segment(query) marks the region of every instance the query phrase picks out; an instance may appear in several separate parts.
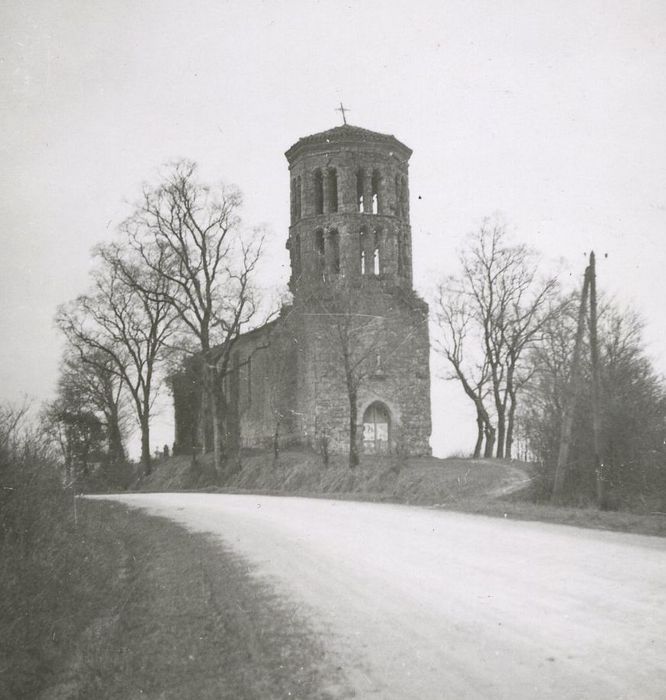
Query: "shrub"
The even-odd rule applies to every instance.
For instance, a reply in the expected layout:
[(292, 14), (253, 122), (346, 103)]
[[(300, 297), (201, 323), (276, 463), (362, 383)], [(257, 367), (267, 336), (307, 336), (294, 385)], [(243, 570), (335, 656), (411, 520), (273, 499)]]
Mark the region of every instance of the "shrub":
[(95, 615), (99, 601), (112, 574), (113, 561), (100, 545), (106, 543), (110, 533), (91, 527), (86, 514), (79, 512), (73, 491), (63, 488), (59, 472), (39, 431), (30, 427), (27, 409), (0, 406), (0, 697), (32, 697), (51, 677), (81, 631)]

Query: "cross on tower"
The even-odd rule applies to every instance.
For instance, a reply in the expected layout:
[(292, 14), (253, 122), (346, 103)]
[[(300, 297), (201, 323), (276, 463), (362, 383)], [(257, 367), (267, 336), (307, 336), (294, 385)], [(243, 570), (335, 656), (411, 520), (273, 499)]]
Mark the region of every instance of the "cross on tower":
[(341, 101), (340, 103), (340, 107), (335, 110), (336, 111), (340, 111), (342, 115), (344, 125), (347, 125), (346, 116), (345, 112), (351, 111), (351, 110), (344, 108), (344, 107)]

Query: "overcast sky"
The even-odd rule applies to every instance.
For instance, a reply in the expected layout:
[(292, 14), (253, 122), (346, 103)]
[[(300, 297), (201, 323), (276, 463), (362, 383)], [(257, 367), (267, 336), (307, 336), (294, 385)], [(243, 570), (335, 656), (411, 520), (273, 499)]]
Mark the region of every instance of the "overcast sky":
[[(184, 156), (198, 161), (206, 179), (237, 183), (245, 195), (244, 220), (250, 225), (265, 223), (271, 235), (263, 278), (268, 285), (287, 283), (288, 172), (283, 152), (300, 137), (341, 123), (335, 108), (341, 99), (350, 109), (349, 123), (394, 135), (414, 149), (410, 172), (416, 287), (427, 297), (439, 276), (455, 271), (456, 250), (486, 215), (499, 211), (512, 225), (516, 238), (541, 250), (547, 260), (565, 259), (567, 274), (580, 275), (590, 248), (600, 254), (599, 287), (643, 313), (649, 350), (661, 371), (666, 367), (666, 2), (561, 2), (336, 1), (124, 2), (5, 0), (0, 11), (0, 159), (4, 176), (0, 197), (0, 400), (15, 400), (25, 393), (41, 400), (53, 394), (61, 344), (52, 326), (55, 307), (86, 290), (91, 246), (111, 237), (141, 188), (163, 162)], [(437, 380), (433, 365), (433, 445), (439, 454), (470, 448), (474, 433), (473, 417), (458, 387)], [(154, 434), (155, 446), (172, 440), (165, 411), (164, 426)]]

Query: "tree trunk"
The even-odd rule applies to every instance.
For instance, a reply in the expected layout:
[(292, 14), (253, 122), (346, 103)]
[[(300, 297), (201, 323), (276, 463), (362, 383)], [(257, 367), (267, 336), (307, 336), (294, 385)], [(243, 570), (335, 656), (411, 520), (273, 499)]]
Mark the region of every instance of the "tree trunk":
[(476, 443), (474, 449), (473, 457), (476, 459), (480, 458), (483, 443), (484, 435), (484, 428), (485, 422), (482, 416), (477, 412), (477, 438)]
[(202, 373), (202, 384), (200, 418), (199, 432), (198, 441), (202, 449), (203, 454), (208, 454), (214, 450), (213, 434), (211, 417), (213, 413), (213, 409), (209, 385), (208, 370), (204, 369)]
[[(480, 384), (475, 391), (467, 380), (461, 368), (460, 363), (449, 354), (448, 359), (452, 364), (467, 396), (474, 402), (477, 414), (477, 430), (478, 428), (477, 440), (474, 451), (474, 457), (478, 458), (480, 455), (484, 436), (490, 426), (490, 419), (483, 403), (481, 396), (482, 385)], [(490, 454), (487, 454), (488, 448), (486, 446), (486, 453), (483, 457), (492, 457), (492, 445), (490, 449)]]
[(498, 409), (497, 432), (497, 440), (496, 457), (499, 459), (503, 459), (505, 454), (505, 443), (506, 429), (504, 407), (500, 405)]
[(143, 415), (140, 420), (141, 440), (141, 462), (145, 476), (150, 475), (152, 471), (150, 449), (150, 432), (149, 419), (147, 415)]
[(487, 423), (484, 431), (486, 443), (485, 444), (484, 457), (489, 459), (493, 457), (493, 453), (495, 441), (495, 429), (488, 424)]
[(214, 383), (214, 375), (211, 371), (210, 379), (211, 383), (209, 396), (210, 402), (212, 427), (213, 459), (214, 469), (216, 474), (221, 474), (223, 462), (223, 432), (221, 424), (220, 426), (221, 419), (219, 403)]
[(68, 485), (72, 480), (74, 475), (73, 454), (73, 440), (72, 431), (66, 428), (65, 431), (65, 470), (66, 478)]
[(512, 460), (513, 435), (514, 431), (516, 403), (515, 391), (511, 391), (509, 395), (510, 401), (509, 406), (507, 426), (505, 448), (505, 459)]
[(359, 459), (357, 439), (357, 415), (358, 411), (357, 404), (357, 396), (356, 391), (350, 389), (349, 393), (350, 413), (349, 436), (349, 467), (352, 469), (359, 465)]
[(213, 466), (216, 476), (221, 474), (223, 460), (222, 451), (222, 432), (220, 422), (221, 418), (216, 383), (217, 372), (215, 366), (211, 365), (205, 351), (203, 355), (202, 377), (203, 381), (202, 402), (202, 426), (204, 450), (205, 453), (213, 452)]

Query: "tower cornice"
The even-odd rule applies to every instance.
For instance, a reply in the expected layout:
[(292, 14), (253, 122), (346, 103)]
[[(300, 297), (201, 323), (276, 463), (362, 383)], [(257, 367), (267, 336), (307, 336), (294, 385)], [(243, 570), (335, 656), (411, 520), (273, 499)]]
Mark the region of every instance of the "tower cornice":
[(286, 151), (285, 155), (290, 165), (301, 155), (311, 152), (320, 152), (330, 145), (340, 148), (346, 145), (356, 147), (372, 144), (381, 145), (392, 150), (405, 161), (409, 160), (412, 150), (393, 136), (346, 124), (328, 130), (301, 138)]

